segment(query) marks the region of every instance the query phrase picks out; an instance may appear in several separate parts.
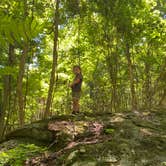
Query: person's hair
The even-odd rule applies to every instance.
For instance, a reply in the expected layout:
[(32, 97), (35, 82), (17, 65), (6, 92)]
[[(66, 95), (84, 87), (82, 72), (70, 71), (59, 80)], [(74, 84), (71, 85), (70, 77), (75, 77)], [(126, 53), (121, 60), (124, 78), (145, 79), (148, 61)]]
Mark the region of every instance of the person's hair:
[(80, 71), (81, 73), (81, 67), (79, 65), (75, 65), (74, 67), (73, 65), (73, 69), (78, 68)]

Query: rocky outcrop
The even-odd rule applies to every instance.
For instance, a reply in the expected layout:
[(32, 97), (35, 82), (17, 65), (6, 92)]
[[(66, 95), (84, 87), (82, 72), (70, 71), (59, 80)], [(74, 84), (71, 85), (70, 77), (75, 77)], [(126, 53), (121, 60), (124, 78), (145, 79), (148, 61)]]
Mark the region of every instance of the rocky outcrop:
[(55, 166), (53, 165), (62, 166), (60, 165), (73, 166), (165, 166), (166, 164), (166, 114), (166, 110), (156, 109), (150, 111), (146, 110), (130, 112), (114, 113), (90, 114), (86, 113), (74, 116), (64, 116), (58, 117), (45, 121), (40, 121), (30, 125), (11, 133), (7, 137), (7, 139), (25, 137), (39, 141), (47, 142), (49, 151), (46, 155), (39, 156), (30, 158), (24, 162), (24, 165), (36, 165)]

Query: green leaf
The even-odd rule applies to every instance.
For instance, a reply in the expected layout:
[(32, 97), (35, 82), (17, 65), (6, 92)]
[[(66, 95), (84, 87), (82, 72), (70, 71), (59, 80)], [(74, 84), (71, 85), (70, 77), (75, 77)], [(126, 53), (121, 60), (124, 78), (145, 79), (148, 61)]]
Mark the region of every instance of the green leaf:
[(110, 134), (114, 132), (115, 130), (111, 128), (108, 128), (103, 131), (107, 134)]

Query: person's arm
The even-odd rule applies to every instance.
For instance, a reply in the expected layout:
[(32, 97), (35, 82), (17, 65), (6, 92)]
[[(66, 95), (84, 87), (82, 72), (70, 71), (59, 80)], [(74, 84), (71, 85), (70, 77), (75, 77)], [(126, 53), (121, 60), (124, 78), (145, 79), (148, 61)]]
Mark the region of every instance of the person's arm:
[(80, 82), (80, 78), (76, 78), (73, 82), (74, 83), (70, 84), (70, 87), (73, 87), (74, 85), (79, 83)]

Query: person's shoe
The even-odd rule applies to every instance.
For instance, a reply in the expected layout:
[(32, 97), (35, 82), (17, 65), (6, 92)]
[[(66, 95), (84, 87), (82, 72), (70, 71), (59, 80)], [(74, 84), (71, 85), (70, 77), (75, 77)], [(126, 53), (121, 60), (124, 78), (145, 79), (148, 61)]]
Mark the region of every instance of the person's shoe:
[(76, 115), (76, 112), (74, 111), (73, 110), (72, 115)]
[(74, 115), (79, 114), (79, 111), (73, 111), (72, 114)]

